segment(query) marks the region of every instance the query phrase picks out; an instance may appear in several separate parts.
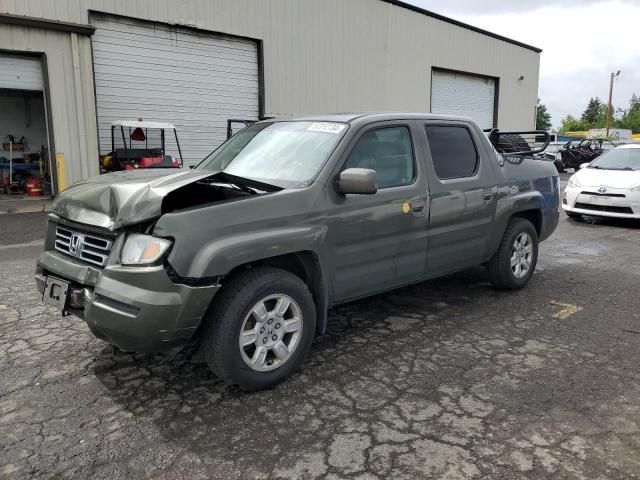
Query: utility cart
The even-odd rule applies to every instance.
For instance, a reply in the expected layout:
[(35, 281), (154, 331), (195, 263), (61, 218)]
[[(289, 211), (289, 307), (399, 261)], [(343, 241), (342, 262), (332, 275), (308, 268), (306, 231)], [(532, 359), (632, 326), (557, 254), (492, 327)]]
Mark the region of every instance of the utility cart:
[(153, 122), (140, 120), (134, 121), (123, 120), (114, 122), (111, 126), (111, 151), (100, 158), (101, 173), (122, 170), (129, 170), (141, 168), (180, 168), (184, 165), (176, 128), (170, 123)]

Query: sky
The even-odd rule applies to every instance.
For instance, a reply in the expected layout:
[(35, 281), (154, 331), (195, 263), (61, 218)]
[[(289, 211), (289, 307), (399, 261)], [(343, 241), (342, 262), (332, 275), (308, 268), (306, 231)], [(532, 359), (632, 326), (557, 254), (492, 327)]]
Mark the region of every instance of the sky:
[(582, 114), (590, 97), (598, 96), (603, 102), (607, 103), (610, 73), (620, 70), (621, 74), (614, 84), (613, 104), (615, 108), (626, 108), (632, 93), (640, 94), (640, 43), (639, 39), (640, 21), (640, 0), (528, 0), (404, 0), (420, 7), (484, 29), (544, 49), (541, 58), (539, 96), (551, 113), (554, 127), (559, 126), (561, 119), (568, 114), (578, 117)]

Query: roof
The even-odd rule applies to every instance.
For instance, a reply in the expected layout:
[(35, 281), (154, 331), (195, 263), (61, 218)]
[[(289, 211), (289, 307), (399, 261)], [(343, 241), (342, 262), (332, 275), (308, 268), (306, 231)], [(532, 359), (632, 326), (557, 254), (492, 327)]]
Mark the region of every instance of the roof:
[(542, 53), (542, 49), (518, 41), (480, 28), (459, 21), (436, 13), (399, 0), (381, 0), (381, 1), (422, 14), (441, 21), (448, 23), (500, 40), (538, 53)]
[(409, 112), (370, 112), (366, 113), (342, 113), (332, 114), (330, 113), (296, 117), (292, 118), (288, 117), (282, 117), (266, 119), (265, 121), (280, 121), (284, 122), (291, 121), (322, 122), (328, 122), (351, 123), (361, 120), (368, 122), (375, 121), (402, 120), (470, 120), (468, 117), (449, 115)]
[(167, 123), (156, 122), (144, 121), (134, 121), (123, 120), (119, 121), (112, 122), (112, 126), (118, 126), (135, 128), (160, 129), (175, 129), (174, 125)]

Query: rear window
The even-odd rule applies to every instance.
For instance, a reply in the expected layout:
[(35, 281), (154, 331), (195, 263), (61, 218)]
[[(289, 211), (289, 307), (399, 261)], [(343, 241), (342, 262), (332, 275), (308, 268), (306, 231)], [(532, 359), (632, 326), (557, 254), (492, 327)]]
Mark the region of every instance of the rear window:
[(473, 176), (477, 170), (478, 156), (476, 148), (469, 131), (466, 127), (458, 126), (425, 126), (430, 150), (434, 166), (437, 176), (441, 179), (449, 179), (469, 177)]

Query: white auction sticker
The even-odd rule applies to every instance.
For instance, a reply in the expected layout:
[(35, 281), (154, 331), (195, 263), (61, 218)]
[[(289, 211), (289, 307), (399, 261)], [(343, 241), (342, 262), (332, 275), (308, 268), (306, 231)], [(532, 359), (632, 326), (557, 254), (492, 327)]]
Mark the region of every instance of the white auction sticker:
[(346, 128), (345, 124), (338, 123), (324, 122), (317, 122), (310, 125), (307, 130), (310, 131), (329, 133), (336, 134), (340, 133)]

